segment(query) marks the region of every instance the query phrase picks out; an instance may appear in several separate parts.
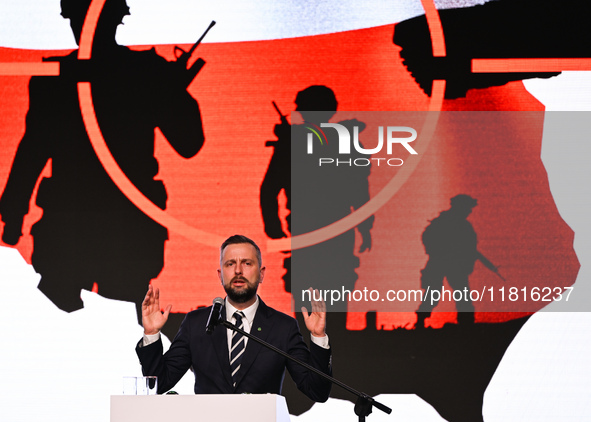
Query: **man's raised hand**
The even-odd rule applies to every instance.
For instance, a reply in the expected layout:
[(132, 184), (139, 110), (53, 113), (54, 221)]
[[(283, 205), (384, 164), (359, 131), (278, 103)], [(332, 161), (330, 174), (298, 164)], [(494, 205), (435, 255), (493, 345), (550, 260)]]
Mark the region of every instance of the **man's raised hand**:
[(316, 293), (318, 298), (320, 295), (319, 291), (311, 289), (310, 287), (312, 312), (308, 314), (307, 308), (303, 307), (301, 309), (306, 326), (313, 336), (318, 337), (324, 337), (326, 334), (325, 330), (326, 326), (326, 305), (322, 298), (319, 300), (314, 299)]
[(150, 284), (146, 295), (142, 304), (142, 324), (144, 328), (144, 334), (149, 335), (157, 334), (162, 329), (168, 318), (172, 305), (168, 305), (162, 313), (159, 302), (159, 289), (154, 287)]

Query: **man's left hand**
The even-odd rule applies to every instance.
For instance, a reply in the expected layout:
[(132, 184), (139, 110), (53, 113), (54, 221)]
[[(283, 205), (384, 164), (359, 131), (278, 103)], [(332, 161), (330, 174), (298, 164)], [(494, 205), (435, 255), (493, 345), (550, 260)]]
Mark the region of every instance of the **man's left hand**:
[(311, 295), (311, 299), (312, 312), (308, 315), (308, 310), (304, 307), (301, 308), (306, 327), (314, 337), (324, 337), (326, 334), (325, 330), (326, 326), (326, 307), (325, 303), (322, 299), (318, 300), (313, 299), (320, 296), (319, 290), (314, 290), (310, 287)]

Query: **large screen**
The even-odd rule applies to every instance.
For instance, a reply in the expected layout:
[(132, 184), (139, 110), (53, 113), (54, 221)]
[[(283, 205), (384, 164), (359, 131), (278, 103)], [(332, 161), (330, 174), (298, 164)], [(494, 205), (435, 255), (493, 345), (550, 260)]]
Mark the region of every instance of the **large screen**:
[[(224, 1), (214, 2), (109, 0), (2, 1), (0, 17), (0, 281), (4, 295), (1, 404), (3, 421), (105, 421), (109, 416), (109, 396), (122, 394), (123, 377), (142, 375), (134, 348), (142, 336), (141, 303), (150, 284), (159, 288), (162, 305), (172, 304), (172, 313), (162, 333), (167, 348), (186, 314), (225, 294), (217, 275), (222, 241), (239, 232), (259, 244), (267, 272), (258, 294), (269, 305), (296, 318), (309, 286), (317, 289), (328, 305), (327, 328), (334, 359), (333, 375), (394, 409), (390, 416), (375, 409), (369, 420), (463, 421), (584, 420), (588, 417), (591, 330), (588, 299), (591, 244), (588, 131), (591, 106), (591, 58), (585, 48), (590, 40), (584, 5), (571, 0), (558, 8), (553, 2), (469, 1)], [(355, 396), (335, 385), (328, 403), (315, 405), (300, 394), (287, 376), (283, 391), (294, 421), (352, 418)], [(174, 391), (192, 395), (194, 379), (190, 370)]]

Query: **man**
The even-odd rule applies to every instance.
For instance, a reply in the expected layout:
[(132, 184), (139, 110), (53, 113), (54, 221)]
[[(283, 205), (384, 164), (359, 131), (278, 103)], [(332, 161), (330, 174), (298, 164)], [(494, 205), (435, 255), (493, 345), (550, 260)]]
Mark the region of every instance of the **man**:
[[(4, 226), (1, 239), (8, 244), (16, 246), (22, 234), (23, 218), (27, 214), (36, 183), (46, 165), (51, 162), (51, 177), (42, 178), (35, 203), (43, 209), (43, 215), (30, 231), (35, 241), (31, 264), (41, 276), (38, 288), (60, 309), (71, 312), (82, 308), (81, 289), (91, 290), (96, 285), (100, 296), (134, 302), (141, 322), (141, 304), (149, 281), (157, 277), (163, 267), (165, 243), (168, 237), (167, 229), (149, 218), (126, 198), (109, 177), (93, 150), (81, 114), (77, 85), (81, 81), (90, 81), (96, 116), (106, 143), (120, 168), (139, 191), (161, 209), (166, 209), (167, 193), (163, 182), (155, 178), (158, 173), (158, 163), (154, 155), (155, 128), (159, 129), (180, 156), (188, 159), (198, 153), (204, 141), (200, 110), (196, 101), (179, 81), (185, 70), (159, 56), (155, 51), (133, 51), (116, 43), (115, 37), (118, 26), (130, 11), (125, 0), (106, 0), (94, 33), (91, 60), (77, 61), (77, 50), (66, 56), (48, 58), (60, 64), (60, 75), (56, 77), (32, 77), (30, 83), (26, 130), (18, 148), (7, 184), (0, 199), (0, 212)], [(62, 17), (69, 19), (75, 40), (79, 43), (84, 20), (91, 0), (61, 0)]]
[[(159, 332), (166, 322), (171, 309), (171, 304), (161, 313), (158, 289), (150, 286), (142, 306), (144, 336), (136, 348), (144, 375), (158, 375), (158, 393), (162, 393), (173, 387), (192, 365), (195, 376), (195, 394), (247, 393), (271, 393), (280, 394), (286, 367), (300, 390), (313, 400), (322, 402), (328, 400), (332, 383), (257, 343), (220, 326), (210, 335), (206, 333), (206, 324), (211, 311), (211, 307), (190, 312), (183, 322), (169, 350), (164, 354)], [(265, 271), (258, 246), (246, 236), (233, 235), (221, 245), (218, 277), (227, 294), (222, 312), (222, 317), (265, 341), (326, 373), (331, 374), (331, 352), (325, 330), (326, 315), (323, 302), (312, 302), (312, 312), (302, 309), (306, 326), (312, 335), (310, 349), (305, 344), (294, 319), (267, 306), (257, 295), (258, 285), (263, 282)]]
[[(462, 291), (469, 286), (468, 277), (473, 271), (475, 263), (480, 255), (477, 249), (477, 235), (467, 218), (477, 204), (477, 200), (468, 195), (461, 194), (453, 197), (450, 201), (451, 206), (449, 210), (441, 212), (439, 216), (431, 221), (422, 234), (422, 241), (429, 258), (425, 267), (421, 272), (421, 288), (440, 291), (445, 277), (452, 289)], [(474, 324), (474, 307), (468, 295), (455, 303), (458, 313), (457, 320), (459, 324)], [(429, 317), (437, 302), (431, 302), (431, 297), (427, 296), (417, 310), (417, 322), (415, 327), (419, 329), (424, 328), (425, 319)]]

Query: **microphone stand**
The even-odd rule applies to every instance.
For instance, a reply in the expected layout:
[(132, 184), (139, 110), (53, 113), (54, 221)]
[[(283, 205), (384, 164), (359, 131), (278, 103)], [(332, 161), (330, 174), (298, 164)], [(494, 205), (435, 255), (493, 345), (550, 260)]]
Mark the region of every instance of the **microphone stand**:
[(355, 413), (359, 418), (359, 422), (365, 422), (365, 418), (371, 413), (373, 406), (390, 415), (393, 410), (364, 393), (358, 391), (336, 379), (313, 367), (306, 363), (295, 358), (278, 348), (239, 328), (230, 322), (222, 319), (217, 322), (227, 328), (237, 332), (271, 350), (309, 370), (350, 392), (358, 397), (354, 409)]

